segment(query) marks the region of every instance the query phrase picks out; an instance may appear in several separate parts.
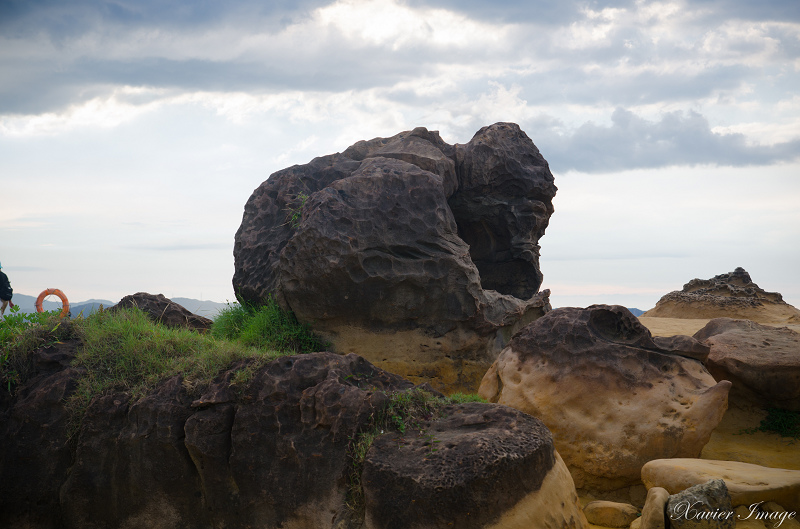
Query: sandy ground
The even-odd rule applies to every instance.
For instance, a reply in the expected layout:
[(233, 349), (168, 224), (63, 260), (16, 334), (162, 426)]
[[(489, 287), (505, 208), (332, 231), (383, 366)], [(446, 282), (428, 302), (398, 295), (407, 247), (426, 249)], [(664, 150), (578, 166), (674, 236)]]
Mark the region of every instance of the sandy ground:
[[(710, 319), (687, 319), (675, 318), (645, 317), (643, 316), (638, 318), (642, 324), (649, 329), (654, 336), (663, 336), (686, 335), (691, 336), (707, 324)], [(772, 323), (763, 323), (763, 325), (768, 325), (778, 327), (787, 327), (797, 332), (800, 332), (800, 324)]]

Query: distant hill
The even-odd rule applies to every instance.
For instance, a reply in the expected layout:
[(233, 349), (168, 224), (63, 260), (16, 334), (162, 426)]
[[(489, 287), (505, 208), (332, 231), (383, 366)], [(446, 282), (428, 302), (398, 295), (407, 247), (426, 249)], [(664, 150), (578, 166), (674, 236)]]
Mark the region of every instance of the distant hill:
[[(171, 300), (181, 305), (191, 312), (208, 318), (214, 319), (221, 310), (228, 307), (228, 303), (222, 303), (205, 300), (199, 300), (188, 298), (176, 297)], [(70, 302), (70, 313), (74, 317), (81, 313), (86, 316), (99, 309), (101, 305), (106, 309), (116, 305), (117, 301), (98, 299), (90, 299), (85, 301), (75, 302)], [(35, 305), (36, 297), (15, 293), (13, 297), (13, 302), (20, 307), (21, 312), (26, 313), (36, 312)], [(55, 296), (50, 296), (43, 304), (43, 310), (60, 310), (62, 306), (61, 301)]]
[(173, 297), (172, 301), (181, 305), (192, 313), (212, 319), (216, 317), (220, 311), (228, 307), (229, 303), (222, 303), (205, 300), (198, 300), (189, 298)]
[(629, 311), (638, 318), (640, 316), (646, 312), (646, 311), (636, 308), (628, 308)]

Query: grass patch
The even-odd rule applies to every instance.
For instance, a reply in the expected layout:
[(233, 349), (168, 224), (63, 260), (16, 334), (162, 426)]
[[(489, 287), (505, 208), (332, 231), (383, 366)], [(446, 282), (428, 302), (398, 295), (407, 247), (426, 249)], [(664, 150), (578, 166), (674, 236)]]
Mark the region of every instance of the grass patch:
[(230, 305), (219, 313), (212, 327), (211, 333), (215, 338), (239, 341), (246, 345), (261, 348), (302, 353), (323, 351), (327, 349), (329, 344), (318, 338), (307, 325), (299, 324), (293, 313), (282, 310), (273, 298), (269, 297), (265, 304), (257, 307), (245, 303)]
[(0, 319), (0, 381), (10, 394), (14, 386), (28, 379), (34, 368), (31, 353), (41, 347), (50, 343), (55, 343), (69, 338), (72, 333), (72, 326), (69, 319), (61, 319), (59, 310), (28, 314), (20, 312), (19, 307), (15, 306), (10, 313)]
[(783, 437), (791, 438), (794, 440), (800, 440), (800, 412), (776, 408), (769, 408), (767, 411), (767, 416), (763, 419), (758, 427), (745, 429), (741, 432), (751, 434), (756, 432), (775, 433)]
[(110, 391), (125, 391), (135, 399), (141, 397), (163, 380), (175, 375), (182, 375), (186, 389), (195, 393), (206, 386), (221, 372), (240, 360), (247, 359), (232, 377), (232, 385), (243, 386), (250, 381), (259, 367), (280, 356), (325, 349), (308, 328), (297, 323), (292, 314), (280, 310), (276, 303), (271, 302), (263, 307), (230, 307), (214, 325), (210, 334), (202, 334), (192, 330), (171, 328), (152, 322), (145, 313), (135, 308), (106, 311), (100, 310), (85, 318), (58, 318), (58, 311), (33, 315), (13, 313), (0, 322), (0, 379), (10, 394), (15, 386), (25, 383), (34, 372), (32, 353), (43, 346), (74, 338), (81, 340), (72, 365), (85, 367), (86, 372), (78, 381), (78, 386), (66, 404), (73, 418), (71, 433), (75, 433), (86, 408), (94, 397)]

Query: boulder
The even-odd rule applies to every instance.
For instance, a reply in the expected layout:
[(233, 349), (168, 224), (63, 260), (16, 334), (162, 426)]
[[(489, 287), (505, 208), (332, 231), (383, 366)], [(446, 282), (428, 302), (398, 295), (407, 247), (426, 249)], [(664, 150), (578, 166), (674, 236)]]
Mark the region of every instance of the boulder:
[(670, 495), (666, 489), (659, 487), (653, 487), (648, 490), (639, 524), (639, 529), (665, 529), (667, 524), (666, 508)]
[(701, 341), (710, 348), (707, 367), (716, 380), (727, 380), (732, 381), (731, 402), (794, 410), (800, 410), (800, 334), (786, 327), (780, 328), (762, 325), (748, 320), (736, 320), (729, 318), (718, 318), (712, 320), (694, 335), (695, 339)]
[(187, 328), (203, 332), (209, 331), (213, 322), (212, 320), (192, 313), (180, 305), (167, 298), (162, 294), (155, 295), (142, 292), (123, 297), (117, 304), (108, 310), (113, 311), (125, 308), (137, 307), (147, 314), (152, 321), (174, 328)]
[(467, 145), (447, 145), (435, 131), (419, 128), (390, 137), (358, 142), (341, 153), (316, 158), (309, 163), (278, 171), (261, 184), (248, 200), (234, 246), (235, 270), (233, 285), (238, 298), (257, 305), (271, 296), (330, 342), (336, 352), (361, 354), (376, 364), (420, 382), (428, 380), (444, 390), (474, 390), (485, 371), (514, 332), (549, 310), (549, 291), (537, 292), (541, 283), (538, 242), (548, 224), (556, 188), (546, 161), (526, 134), (514, 123), (500, 123), (482, 128)]
[(628, 528), (632, 522), (639, 517), (639, 510), (631, 504), (598, 500), (588, 503), (584, 508), (584, 513), (588, 522), (594, 525), (605, 527), (622, 528)]
[(720, 479), (715, 479), (702, 484), (695, 485), (669, 497), (666, 510), (671, 529), (735, 529), (736, 520), (730, 497), (724, 481)]
[(771, 523), (772, 527), (781, 527), (784, 529), (800, 529), (800, 522), (797, 518), (797, 512), (793, 511), (788, 511), (774, 501), (770, 501), (759, 505), (760, 510), (764, 513), (763, 520), (767, 520)]
[(571, 471), (577, 487), (592, 490), (613, 490), (639, 483), (641, 467), (649, 460), (670, 457), (697, 457), (726, 410), (730, 381), (716, 382), (698, 360), (659, 347), (650, 334), (626, 308), (620, 306), (594, 305), (585, 309), (575, 308), (556, 309), (528, 325), (513, 338), (484, 377), (479, 390), (480, 395), (490, 401), (508, 405), (540, 418), (553, 434), (556, 446)]
[[(378, 520), (366, 524), (346, 503), (354, 481), (353, 440), (374, 426), (374, 418), (384, 412), (391, 394), (415, 388), (411, 382), (379, 369), (359, 356), (322, 353), (284, 357), (262, 365), (241, 361), (204, 386), (177, 376), (165, 380), (140, 398), (121, 391), (94, 397), (79, 425), (64, 407), (85, 371), (69, 366), (79, 343), (64, 343), (37, 351), (34, 374), (11, 395), (0, 389), (0, 527), (60, 528), (146, 527), (156, 529), (190, 527), (194, 529), (263, 527), (352, 529), (377, 527)], [(572, 481), (554, 449), (549, 432), (534, 418), (495, 404), (465, 404), (446, 407), (446, 415), (426, 426), (441, 451), (432, 458), (395, 457), (407, 447), (381, 439), (370, 449), (370, 461), (381, 462), (381, 470), (398, 476), (415, 463), (430, 476), (448, 476), (435, 484), (436, 497), (454, 499), (470, 497), (478, 523), (463, 527), (490, 527), (506, 519), (535, 518), (530, 509), (544, 509), (555, 518), (572, 516), (577, 497)], [(463, 503), (436, 504), (440, 519), (461, 519)], [(413, 505), (432, 501), (427, 489), (415, 489), (403, 498)], [(392, 512), (392, 498), (385, 498), (370, 508)], [(381, 497), (376, 485), (360, 477), (369, 494)], [(574, 527), (586, 527), (579, 510), (574, 516)], [(416, 450), (420, 441), (408, 436), (410, 446)], [(242, 369), (253, 373), (249, 379), (240, 376)]]
[(649, 461), (642, 469), (642, 480), (647, 488), (661, 487), (674, 494), (694, 485), (701, 484), (713, 479), (724, 479), (734, 507), (741, 505), (747, 506), (760, 502), (773, 501), (790, 510), (800, 513), (800, 471), (772, 468), (741, 462), (683, 458)]
[(458, 527), (463, 529), (490, 527), (513, 528), (587, 527), (572, 480), (563, 462), (554, 449), (550, 433), (539, 420), (508, 407), (474, 403), (447, 407), (443, 411), (444, 418), (425, 422), (404, 433), (387, 433), (376, 439), (366, 457), (363, 476), (366, 502), (366, 526), (377, 529), (432, 528)]
[(704, 280), (696, 278), (684, 285), (682, 290), (668, 293), (659, 300), (654, 308), (644, 312), (643, 317), (679, 318), (690, 319), (709, 319), (721, 317), (729, 317), (750, 320), (763, 323), (800, 323), (800, 310), (785, 302), (779, 293), (765, 291), (753, 282), (749, 274), (743, 268), (739, 267), (732, 272), (718, 275), (710, 279)]

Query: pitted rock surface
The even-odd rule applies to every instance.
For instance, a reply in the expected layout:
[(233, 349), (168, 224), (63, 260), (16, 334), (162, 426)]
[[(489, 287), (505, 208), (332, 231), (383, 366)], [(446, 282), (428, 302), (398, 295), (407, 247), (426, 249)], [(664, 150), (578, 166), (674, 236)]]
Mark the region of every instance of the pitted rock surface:
[[(365, 486), (367, 524), (374, 528), (440, 527), (481, 528), (490, 525), (530, 494), (540, 493), (545, 481), (557, 465), (564, 466), (554, 449), (551, 435), (541, 421), (511, 408), (474, 403), (448, 406), (443, 411), (444, 417), (423, 423), (403, 434), (394, 433), (384, 434), (375, 440), (365, 460), (363, 478)], [(542, 519), (555, 514), (560, 518), (564, 526), (580, 527), (583, 519), (576, 496), (567, 498), (566, 505), (550, 505), (549, 512), (540, 511), (536, 514)], [(574, 490), (571, 480), (560, 485)], [(486, 506), (481, 509), (474, 507), (482, 502)]]
[(467, 145), (448, 145), (434, 132), (419, 128), (390, 137), (358, 142), (341, 153), (317, 158), (306, 164), (278, 171), (256, 189), (248, 201), (234, 245), (234, 290), (243, 301), (258, 304), (273, 294), (281, 305), (330, 341), (337, 352), (354, 352), (419, 382), (430, 379), (446, 390), (473, 389), (510, 336), (523, 325), (549, 311), (549, 291), (537, 292), (541, 283), (538, 242), (548, 224), (556, 188), (547, 163), (531, 140), (515, 123), (500, 123), (481, 129)]
[(694, 335), (695, 339), (702, 341), (710, 348), (707, 364), (708, 369), (717, 380), (728, 380), (732, 382), (731, 401), (739, 405), (754, 405), (764, 407), (773, 407), (800, 411), (800, 334), (786, 327), (780, 328), (759, 324), (751, 321), (726, 318), (718, 318), (712, 320)]
[(779, 293), (765, 291), (753, 282), (749, 274), (743, 268), (739, 267), (732, 272), (718, 275), (708, 280), (694, 279), (684, 285), (682, 290), (668, 293), (659, 300), (654, 308), (644, 313), (644, 317), (686, 318), (705, 319), (723, 317), (746, 319), (763, 323), (800, 323), (800, 310), (785, 302)]
[[(573, 308), (556, 309), (528, 325), (513, 338), (484, 377), (479, 392), (486, 400), (508, 405), (540, 418), (553, 434), (556, 447), (571, 471), (577, 487), (592, 490), (614, 490), (638, 483), (642, 466), (649, 460), (670, 457), (697, 457), (726, 410), (730, 381), (716, 382), (702, 364), (691, 356), (701, 347), (691, 338), (668, 341), (664, 349), (626, 308), (618, 306), (594, 305), (585, 309)], [(686, 350), (675, 350), (682, 345)]]
[[(56, 529), (124, 527), (215, 529), (243, 529), (257, 527), (371, 529), (379, 526), (365, 524), (345, 506), (349, 476), (352, 471), (351, 442), (387, 404), (389, 393), (413, 388), (413, 383), (381, 370), (359, 356), (318, 353), (280, 358), (255, 369), (249, 382), (235, 382), (234, 373), (248, 364), (245, 360), (223, 372), (205, 389), (179, 376), (169, 378), (138, 400), (121, 391), (93, 398), (76, 435), (69, 439), (69, 417), (65, 404), (86, 372), (68, 365), (78, 344), (70, 342), (37, 351), (35, 375), (11, 395), (0, 387), (0, 527), (31, 527)], [(463, 493), (460, 483), (482, 484), (485, 495), (473, 498), (476, 512), (488, 512), (501, 519), (527, 500), (544, 499), (546, 504), (571, 506), (578, 500), (566, 467), (554, 465), (549, 433), (533, 418), (499, 405), (453, 405), (449, 420), (434, 423), (435, 435), (448, 444), (447, 454), (459, 454), (448, 445), (455, 442), (469, 458), (444, 458), (430, 471), (449, 477), (436, 492), (449, 499)], [(484, 485), (501, 476), (512, 476), (517, 502), (509, 502), (503, 485), (493, 492)], [(387, 453), (403, 448), (390, 443), (371, 452), (401, 466), (407, 463)], [(458, 519), (461, 505), (449, 505), (449, 512), (439, 506), (440, 517)], [(479, 454), (471, 443), (480, 439), (495, 450)], [(410, 496), (421, 504), (431, 498)], [(554, 516), (570, 511), (559, 507)], [(505, 430), (519, 434), (511, 440)]]
[(155, 295), (142, 292), (134, 294), (123, 297), (117, 304), (108, 310), (114, 311), (118, 309), (136, 307), (144, 312), (155, 322), (174, 328), (187, 328), (203, 332), (210, 330), (213, 320), (195, 314), (161, 294)]

